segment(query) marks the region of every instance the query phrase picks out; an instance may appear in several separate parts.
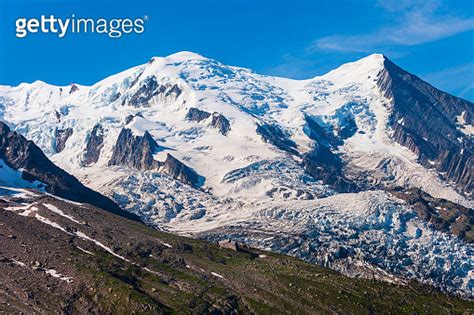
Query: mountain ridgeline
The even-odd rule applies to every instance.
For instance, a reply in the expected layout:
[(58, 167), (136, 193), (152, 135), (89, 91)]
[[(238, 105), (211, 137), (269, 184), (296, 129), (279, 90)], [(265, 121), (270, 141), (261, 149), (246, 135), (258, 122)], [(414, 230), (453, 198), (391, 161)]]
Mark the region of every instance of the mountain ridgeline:
[(0, 159), (7, 165), (15, 170), (21, 170), (23, 179), (30, 182), (38, 181), (43, 189), (52, 194), (72, 201), (88, 203), (116, 214), (135, 220), (140, 221), (138, 217), (128, 212), (122, 210), (118, 205), (108, 198), (93, 190), (88, 188), (82, 184), (74, 177), (52, 163), (36, 145), (31, 141), (25, 139), (24, 137), (13, 131), (4, 123), (0, 121)]
[[(54, 86), (39, 81), (14, 87), (0, 86), (0, 118), (14, 128), (6, 133), (1, 155), (5, 163), (31, 181), (36, 179), (47, 191), (62, 197), (104, 208), (123, 215), (132, 213), (154, 227), (175, 233), (214, 241), (233, 240), (259, 248), (287, 254), (334, 269), (348, 276), (384, 280), (403, 285), (413, 280), (468, 298), (474, 298), (472, 247), (474, 238), (473, 161), (474, 109), (472, 103), (441, 91), (399, 67), (383, 55), (374, 54), (305, 81), (260, 75), (248, 69), (227, 65), (191, 52), (181, 52), (165, 57), (154, 57), (150, 61), (107, 78), (91, 86)], [(82, 186), (80, 180), (99, 193)]]
[(389, 125), (393, 130), (393, 137), (397, 142), (406, 147), (416, 154), (420, 163), (428, 168), (434, 168), (448, 180), (458, 186), (459, 190), (471, 195), (474, 190), (474, 136), (466, 137), (459, 128), (460, 122), (470, 125), (474, 125), (474, 104), (470, 102), (445, 93), (433, 87), (419, 78), (401, 69), (385, 57), (384, 66), (377, 83), (384, 94), (391, 102), (392, 108)]

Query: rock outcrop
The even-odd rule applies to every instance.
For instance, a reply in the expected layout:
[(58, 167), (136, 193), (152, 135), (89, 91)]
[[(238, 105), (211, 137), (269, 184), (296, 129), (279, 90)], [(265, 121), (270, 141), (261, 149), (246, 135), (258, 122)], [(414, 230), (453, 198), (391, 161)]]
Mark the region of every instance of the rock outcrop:
[(120, 133), (116, 143), (114, 147), (112, 156), (108, 164), (109, 166), (114, 165), (120, 165), (141, 170), (147, 170), (156, 169), (160, 167), (159, 161), (154, 160), (153, 155), (159, 148), (159, 146), (148, 132), (146, 131), (143, 136), (135, 136), (130, 129), (123, 128)]
[(435, 228), (444, 232), (450, 233), (460, 238), (469, 243), (474, 243), (474, 209), (470, 209), (446, 200), (433, 197), (419, 189), (411, 188), (412, 189), (398, 188), (389, 192), (398, 198), (405, 201), (410, 205), (420, 218), (430, 223)]
[(466, 124), (474, 125), (474, 103), (452, 96), (437, 89), (415, 76), (403, 70), (385, 58), (383, 71), (379, 74), (377, 83), (383, 94), (390, 100), (392, 108), (389, 125), (393, 131), (392, 137), (395, 141), (408, 148), (417, 155), (419, 161), (424, 167), (434, 168), (457, 186), (459, 190), (469, 195), (474, 189), (474, 159), (473, 155), (474, 149), (474, 138), (464, 134), (458, 124), (458, 120), (461, 115)]
[(104, 136), (104, 131), (102, 125), (96, 124), (90, 134), (87, 141), (86, 149), (84, 153), (83, 161), (82, 162), (83, 166), (87, 166), (91, 165), (95, 163), (99, 160), (101, 150), (103, 146)]
[(211, 124), (214, 128), (218, 129), (221, 134), (226, 135), (227, 135), (230, 130), (230, 123), (225, 116), (216, 112), (214, 112), (212, 116), (212, 119)]
[(55, 148), (58, 153), (64, 150), (66, 143), (66, 142), (73, 133), (73, 129), (71, 128), (67, 128), (65, 129), (56, 129), (55, 134)]
[(150, 100), (154, 97), (159, 95), (163, 95), (165, 97), (169, 97), (173, 96), (176, 100), (182, 92), (180, 87), (176, 84), (164, 84), (160, 85), (154, 76), (151, 76), (142, 81), (142, 84), (133, 95), (129, 98), (129, 104), (135, 107), (150, 107)]
[(131, 129), (123, 128), (120, 133), (116, 143), (114, 147), (112, 156), (108, 164), (109, 166), (118, 165), (141, 170), (156, 170), (164, 173), (189, 185), (196, 186), (200, 181), (200, 176), (190, 168), (169, 154), (167, 154), (166, 160), (162, 162), (155, 160), (153, 156), (160, 148), (151, 135), (146, 131), (143, 136), (133, 135)]
[(69, 94), (73, 94), (72, 93), (79, 90), (78, 86), (77, 85), (73, 83), (70, 88)]
[(87, 203), (125, 217), (130, 219), (139, 220), (137, 216), (122, 210), (110, 199), (88, 188), (82, 184), (74, 177), (52, 163), (38, 147), (31, 141), (26, 140), (24, 137), (15, 132), (11, 132), (8, 126), (0, 121), (0, 158), (10, 167), (15, 170), (21, 169), (23, 179), (31, 182), (38, 181), (44, 183), (46, 191), (54, 195), (77, 202)]
[(262, 140), (275, 146), (281, 150), (286, 151), (292, 154), (299, 155), (298, 151), (296, 150), (297, 146), (295, 142), (288, 137), (277, 125), (261, 124), (257, 126), (256, 132), (262, 137)]
[(200, 122), (210, 117), (211, 115), (210, 113), (196, 108), (190, 108), (186, 116), (186, 119), (190, 121), (193, 121)]
[(198, 174), (193, 170), (169, 154), (168, 153), (165, 161), (162, 166), (161, 171), (167, 174), (176, 179), (193, 186), (197, 186), (200, 182), (200, 178)]
[(230, 123), (228, 119), (223, 115), (219, 113), (215, 112), (211, 114), (211, 113), (195, 108), (190, 108), (186, 116), (186, 120), (191, 121), (200, 122), (205, 120), (212, 116), (212, 121), (211, 119), (210, 125), (214, 128), (218, 129), (221, 134), (227, 135), (230, 130)]
[(357, 192), (359, 189), (357, 185), (346, 177), (344, 173), (344, 163), (340, 156), (333, 152), (337, 147), (343, 143), (343, 140), (347, 134), (346, 132), (338, 132), (336, 137), (332, 132), (329, 132), (321, 126), (310, 116), (305, 117), (306, 122), (305, 131), (309, 138), (314, 141), (314, 149), (310, 152), (303, 155), (303, 162), (306, 172), (316, 179), (321, 181), (338, 192)]

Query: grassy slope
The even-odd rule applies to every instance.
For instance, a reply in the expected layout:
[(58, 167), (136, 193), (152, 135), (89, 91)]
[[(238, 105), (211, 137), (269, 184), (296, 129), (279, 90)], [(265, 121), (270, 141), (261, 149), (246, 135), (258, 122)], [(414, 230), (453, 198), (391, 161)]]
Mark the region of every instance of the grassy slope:
[[(349, 278), (328, 269), (312, 265), (291, 257), (252, 249), (247, 252), (237, 252), (203, 241), (181, 237), (157, 231), (140, 224), (115, 216), (92, 207), (79, 207), (47, 197), (35, 202), (39, 213), (71, 231), (79, 230), (107, 245), (133, 263), (123, 261), (91, 243), (46, 225), (31, 217), (21, 217), (10, 211), (0, 210), (0, 235), (3, 247), (0, 251), (4, 261), (0, 263), (0, 299), (7, 302), (0, 304), (0, 309), (8, 313), (21, 310), (25, 312), (106, 313), (126, 314), (131, 313), (219, 313), (296, 314), (330, 313), (357, 314), (374, 313), (474, 313), (474, 303), (447, 296), (427, 287), (414, 283), (409, 286), (398, 286), (375, 281)], [(36, 260), (75, 279), (69, 284), (29, 268), (30, 261)], [(42, 207), (41, 203), (51, 203), (79, 220), (85, 220), (87, 224), (76, 224)], [(28, 265), (21, 268), (12, 263), (12, 258), (24, 262)], [(82, 252), (78, 246), (94, 254)], [(15, 238), (4, 237), (15, 233)], [(24, 300), (25, 295), (34, 297)]]
[[(96, 275), (97, 287), (117, 286), (122, 302), (109, 301), (103, 305), (106, 309), (112, 304), (121, 313), (129, 308), (131, 301), (122, 297), (128, 296), (142, 303), (153, 305), (159, 304), (163, 311), (172, 313), (205, 312), (214, 309), (224, 310), (236, 308), (245, 313), (269, 314), (338, 313), (362, 314), (371, 312), (380, 313), (427, 313), (462, 313), (474, 311), (474, 303), (450, 297), (425, 286), (413, 283), (409, 286), (399, 286), (370, 280), (349, 278), (331, 270), (309, 264), (292, 257), (251, 249), (249, 254), (220, 248), (217, 245), (167, 234), (145, 228), (144, 232), (160, 239), (179, 249), (170, 250), (169, 259), (159, 263), (152, 259), (143, 259), (143, 264), (154, 270), (163, 271), (163, 277), (144, 272), (140, 268), (132, 267), (125, 263), (118, 263), (108, 255), (100, 255), (89, 267), (89, 272)], [(176, 259), (183, 259), (188, 267), (172, 266)], [(125, 279), (136, 279), (132, 286), (124, 286)], [(182, 249), (182, 243), (190, 247), (193, 251)], [(96, 266), (103, 270), (100, 274), (95, 274)], [(209, 272), (214, 272), (224, 278), (215, 277)], [(182, 283), (176, 287), (173, 282)]]

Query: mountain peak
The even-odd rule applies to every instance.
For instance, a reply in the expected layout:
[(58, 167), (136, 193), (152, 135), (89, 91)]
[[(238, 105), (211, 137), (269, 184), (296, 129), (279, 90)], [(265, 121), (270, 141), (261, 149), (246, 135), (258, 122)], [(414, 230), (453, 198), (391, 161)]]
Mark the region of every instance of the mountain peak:
[(359, 81), (363, 82), (367, 80), (368, 77), (372, 77), (376, 76), (379, 72), (385, 68), (385, 61), (389, 59), (383, 54), (374, 53), (358, 60), (353, 62), (346, 63), (335, 69), (329, 72), (325, 76), (337, 81), (343, 80), (342, 82), (346, 81), (351, 82), (355, 81)]
[(347, 66), (361, 68), (366, 68), (367, 70), (376, 68), (380, 69), (384, 67), (384, 62), (389, 59), (385, 56), (385, 55), (377, 53), (373, 53), (356, 61), (344, 64), (341, 67)]
[(174, 61), (178, 61), (197, 60), (206, 60), (207, 58), (199, 54), (193, 52), (187, 51), (182, 51), (170, 55), (164, 58), (166, 59), (170, 59)]
[(360, 59), (359, 60), (359, 61), (366, 60), (374, 61), (378, 61), (382, 60), (383, 61), (387, 59), (388, 59), (384, 54), (378, 53), (373, 53), (369, 55)]

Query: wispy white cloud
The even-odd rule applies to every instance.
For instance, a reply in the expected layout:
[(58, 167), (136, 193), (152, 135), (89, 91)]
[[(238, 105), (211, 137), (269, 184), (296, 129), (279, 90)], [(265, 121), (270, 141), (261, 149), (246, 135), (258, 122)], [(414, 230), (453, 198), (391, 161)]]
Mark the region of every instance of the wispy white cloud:
[(474, 91), (474, 82), (472, 83), (464, 88), (464, 89), (460, 91), (458, 96), (462, 98), (466, 97), (469, 94), (473, 91)]
[(425, 80), (431, 84), (444, 90), (460, 97), (473, 96), (471, 92), (474, 92), (474, 63), (469, 63), (461, 65), (444, 69), (438, 71), (420, 75), (421, 78)]
[(430, 1), (426, 2), (400, 0), (396, 1), (388, 0), (378, 1), (378, 5), (385, 9), (388, 13), (393, 15), (395, 22), (390, 25), (381, 27), (374, 31), (366, 34), (344, 35), (337, 34), (321, 38), (312, 43), (309, 48), (310, 51), (328, 51), (351, 52), (369, 52), (393, 46), (412, 46), (435, 41), (474, 29), (474, 18), (468, 18), (442, 11), (438, 2)]
[(313, 76), (317, 73), (321, 73), (328, 69), (321, 67), (317, 61), (310, 58), (306, 58), (292, 54), (288, 53), (282, 56), (282, 63), (268, 68), (264, 69), (264, 73), (268, 73), (275, 76), (279, 76), (298, 79), (308, 78)]

